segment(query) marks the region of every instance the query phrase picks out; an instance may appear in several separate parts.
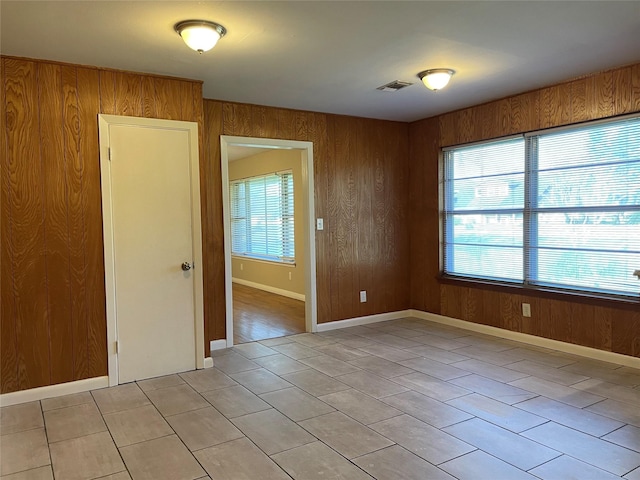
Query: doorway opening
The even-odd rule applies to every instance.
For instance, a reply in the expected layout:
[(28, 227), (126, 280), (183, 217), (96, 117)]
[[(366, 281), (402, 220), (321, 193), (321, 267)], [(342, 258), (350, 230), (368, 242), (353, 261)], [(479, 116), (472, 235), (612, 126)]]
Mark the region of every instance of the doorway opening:
[(223, 199), (226, 311), (226, 346), (302, 332), (315, 332), (317, 327), (315, 250), (315, 221), (313, 189), (313, 142), (229, 136), (222, 135), (221, 140), (221, 164)]

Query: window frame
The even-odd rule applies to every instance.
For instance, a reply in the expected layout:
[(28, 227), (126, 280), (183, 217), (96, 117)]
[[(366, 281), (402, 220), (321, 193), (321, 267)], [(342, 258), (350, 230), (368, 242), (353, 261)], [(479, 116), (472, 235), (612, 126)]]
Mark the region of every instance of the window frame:
[[(568, 132), (603, 124), (613, 124), (630, 120), (640, 120), (640, 113), (635, 113), (546, 129), (542, 129), (519, 134), (448, 146), (440, 149), (439, 161), (440, 233), (440, 272), (438, 278), (440, 283), (465, 286), (476, 286), (492, 290), (514, 292), (556, 299), (561, 298), (574, 297), (575, 301), (608, 305), (637, 305), (640, 301), (640, 283), (638, 287), (639, 293), (616, 292), (589, 290), (582, 286), (574, 286), (553, 285), (537, 279), (537, 248), (538, 236), (537, 216), (532, 214), (538, 207), (537, 185), (538, 181), (537, 167), (538, 155), (538, 137), (564, 131)], [(447, 211), (447, 205), (451, 200), (446, 197), (452, 194), (447, 188), (448, 181), (446, 156), (448, 152), (477, 145), (496, 143), (522, 137), (525, 141), (524, 156), (524, 197), (522, 234), (523, 270), (522, 280), (515, 281), (471, 276), (463, 274), (448, 273), (445, 256), (451, 242), (446, 241), (452, 237), (452, 222), (445, 222), (446, 215), (454, 211)], [(628, 209), (621, 205), (615, 206), (621, 209), (640, 212), (640, 204), (631, 204)], [(604, 209), (616, 210), (613, 206)], [(602, 207), (593, 207), (600, 212)], [(532, 154), (531, 150), (536, 150), (536, 155)]]

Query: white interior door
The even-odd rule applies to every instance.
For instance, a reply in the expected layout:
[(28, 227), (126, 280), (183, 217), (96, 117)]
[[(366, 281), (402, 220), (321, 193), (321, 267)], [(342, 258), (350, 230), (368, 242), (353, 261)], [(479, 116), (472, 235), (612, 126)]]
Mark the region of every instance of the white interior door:
[(103, 162), (103, 188), (108, 187), (109, 219), (105, 214), (105, 250), (111, 250), (112, 258), (107, 260), (107, 283), (113, 287), (112, 315), (115, 319), (117, 384), (195, 369), (198, 364), (197, 320), (201, 317), (201, 254), (198, 250), (200, 226), (199, 211), (199, 188), (193, 189), (198, 169), (193, 167), (194, 148), (197, 160), (197, 129), (195, 143), (191, 130), (183, 128), (185, 123), (190, 127), (196, 125), (186, 122), (157, 121), (159, 125), (144, 125), (108, 123), (108, 160)]

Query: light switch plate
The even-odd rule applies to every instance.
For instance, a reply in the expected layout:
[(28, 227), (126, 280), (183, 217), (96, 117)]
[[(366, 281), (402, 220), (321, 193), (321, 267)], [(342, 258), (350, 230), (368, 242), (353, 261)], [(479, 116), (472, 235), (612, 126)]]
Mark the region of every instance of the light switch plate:
[(324, 229), (323, 220), (323, 218), (318, 218), (317, 221), (317, 230), (319, 230), (319, 231)]

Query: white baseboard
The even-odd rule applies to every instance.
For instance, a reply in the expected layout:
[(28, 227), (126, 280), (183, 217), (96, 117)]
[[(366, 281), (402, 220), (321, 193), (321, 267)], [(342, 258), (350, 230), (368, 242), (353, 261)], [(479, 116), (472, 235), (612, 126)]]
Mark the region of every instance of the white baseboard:
[(212, 357), (205, 357), (204, 360), (204, 364), (203, 369), (212, 368), (214, 364), (213, 361)]
[[(210, 350), (212, 351), (219, 350), (227, 348), (227, 343), (226, 339), (219, 339), (221, 340), (216, 340), (210, 341)], [(205, 361), (206, 363), (206, 358)]]
[(272, 293), (291, 298), (298, 300), (305, 301), (305, 295), (298, 293), (282, 289), (241, 279), (237, 278), (232, 278), (232, 282)]
[(410, 315), (410, 310), (406, 310), (402, 311), (399, 311), (353, 318), (317, 324), (317, 331), (321, 332), (350, 327), (355, 326), (363, 325), (385, 321), (409, 317)]
[(593, 348), (559, 341), (485, 325), (475, 323), (418, 310), (409, 310), (408, 316), (431, 321), (472, 331), (554, 350), (577, 355), (601, 361), (608, 362), (640, 369), (640, 358)]
[(108, 376), (102, 376), (54, 385), (39, 387), (31, 389), (8, 393), (0, 395), (0, 405), (1, 407), (34, 401), (71, 394), (83, 392), (101, 388), (109, 387), (109, 380)]

